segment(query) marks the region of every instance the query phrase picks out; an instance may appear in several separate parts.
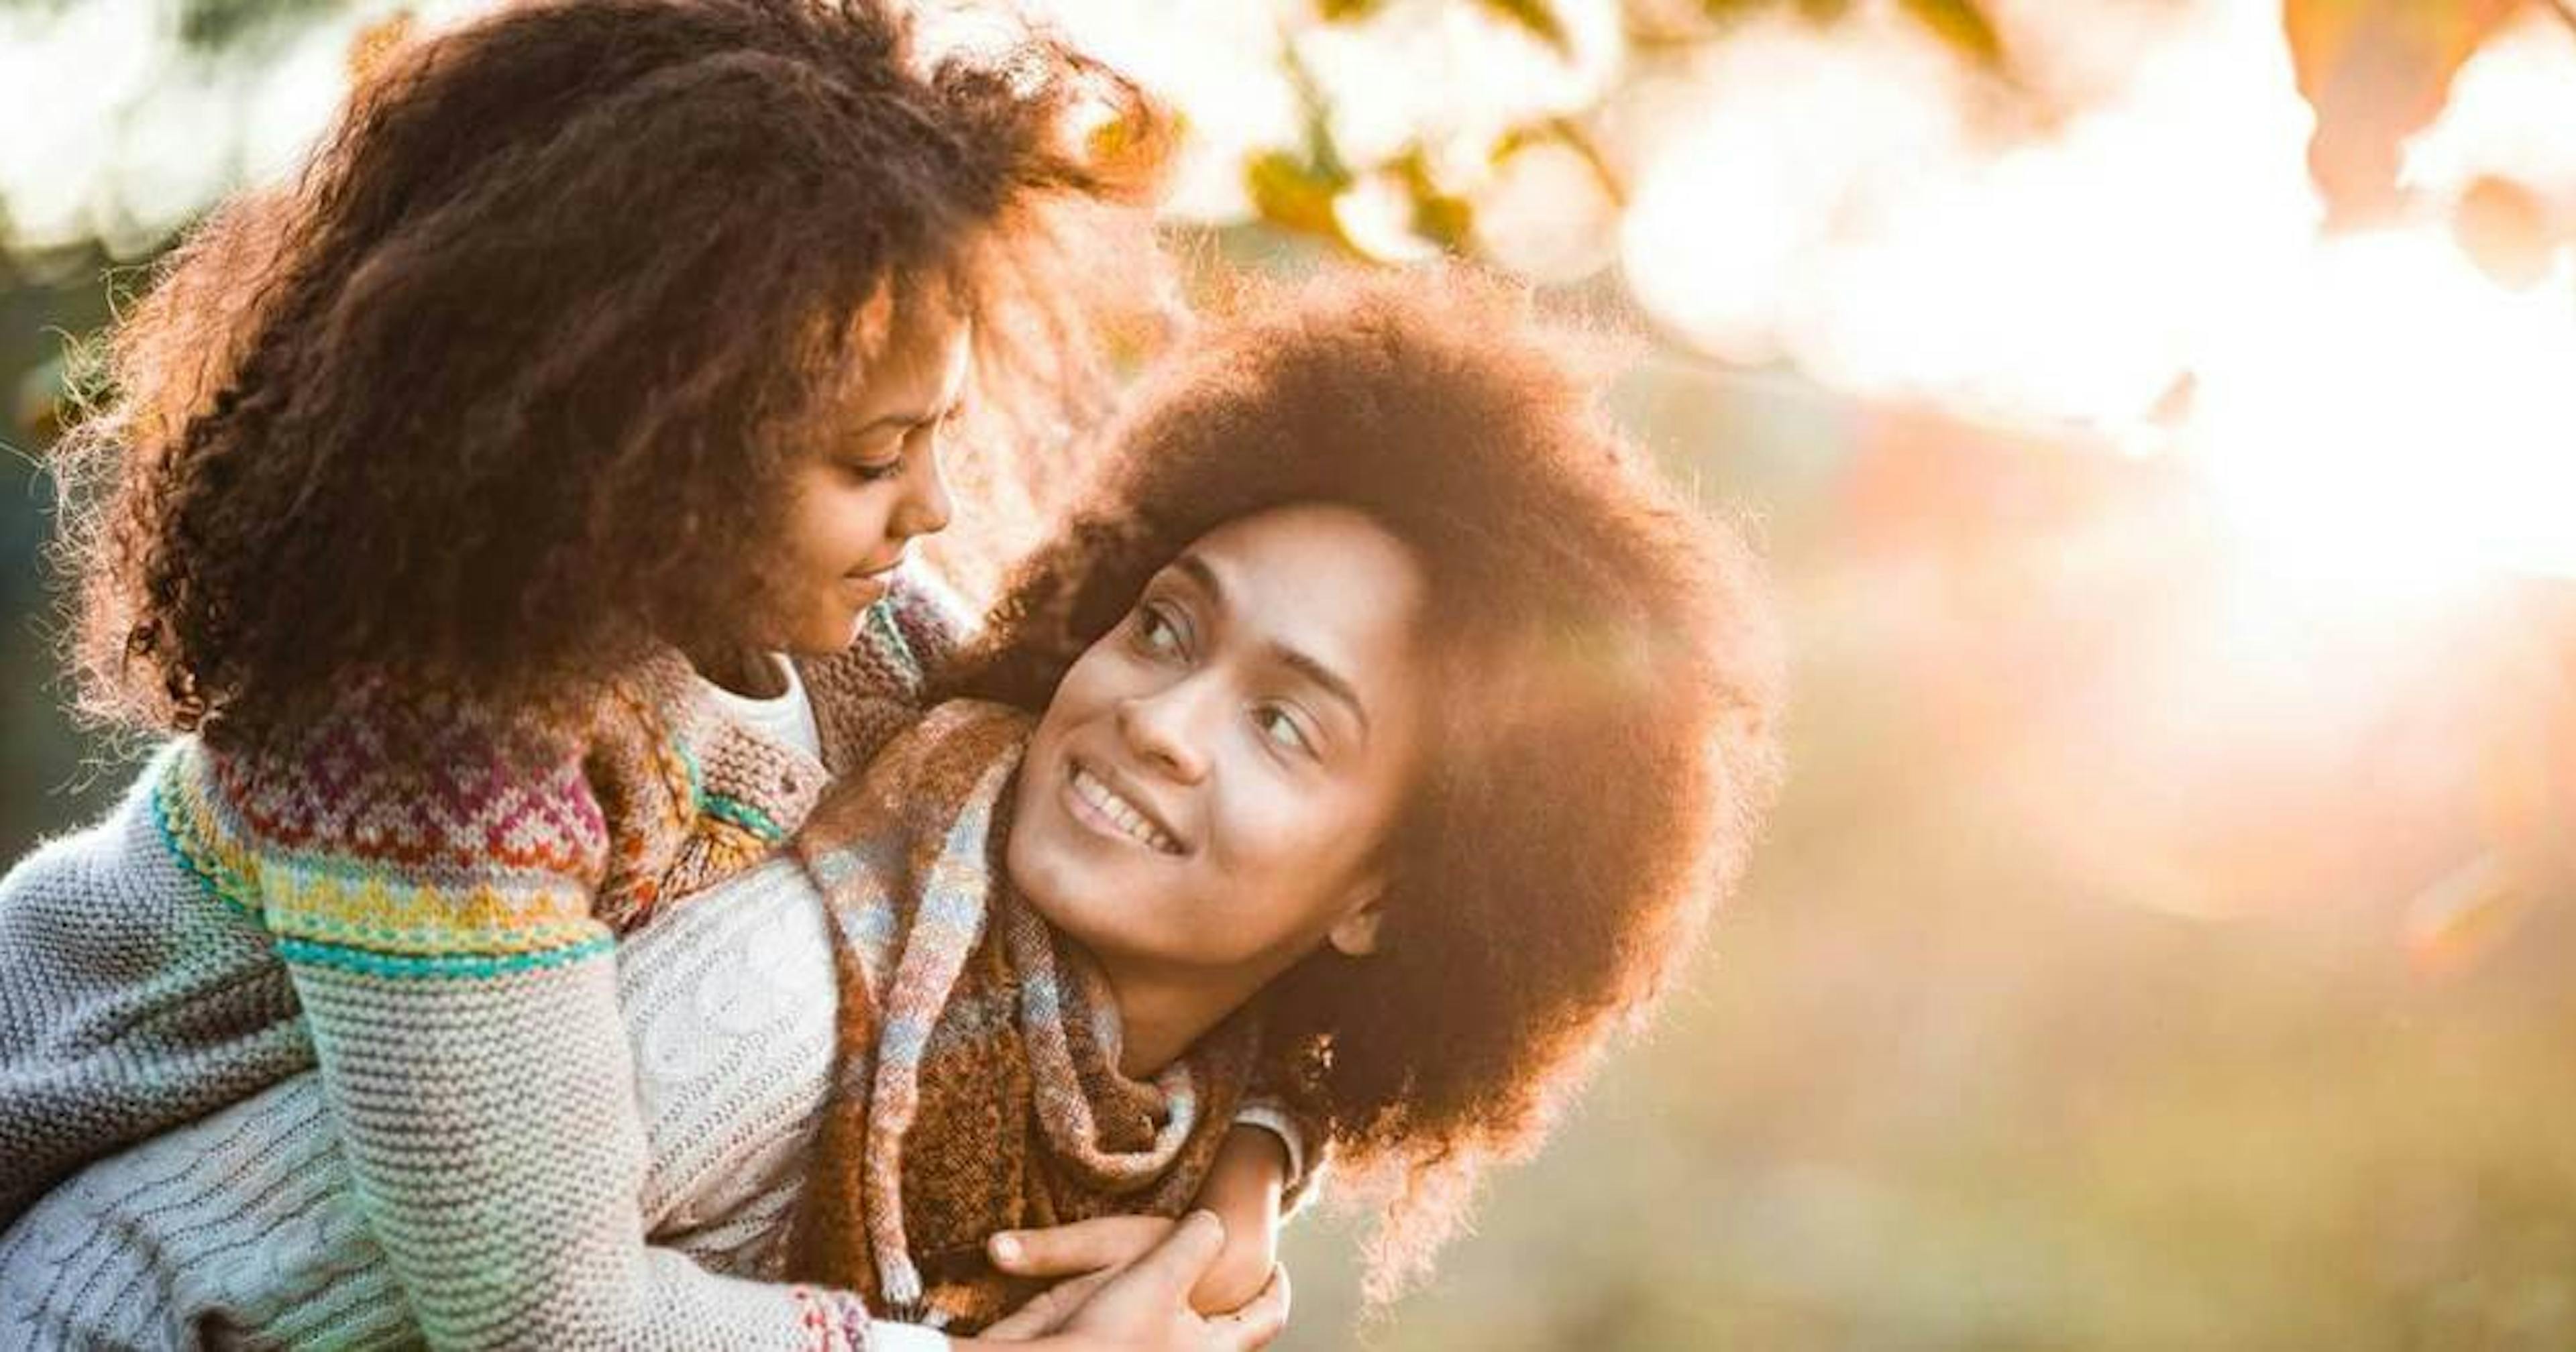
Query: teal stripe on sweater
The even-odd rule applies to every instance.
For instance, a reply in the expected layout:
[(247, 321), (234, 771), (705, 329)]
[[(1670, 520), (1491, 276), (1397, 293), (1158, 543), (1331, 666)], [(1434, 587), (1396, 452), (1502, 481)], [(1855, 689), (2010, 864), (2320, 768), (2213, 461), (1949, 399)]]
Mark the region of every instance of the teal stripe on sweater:
[(895, 620), (891, 596), (881, 599), (870, 607), (867, 613), (917, 687), (925, 674), (923, 664)]
[(691, 798), (697, 811), (739, 826), (772, 845), (784, 841), (787, 833), (768, 815), (752, 805), (707, 789), (699, 762), (685, 740), (675, 739), (671, 745), (687, 770)]
[(770, 843), (783, 842), (786, 833), (766, 814), (756, 808), (726, 796), (703, 792), (699, 796), (699, 808), (709, 815), (734, 823)]
[(156, 833), (182, 870), (198, 878), (212, 896), (251, 921), (264, 922), (255, 891), (246, 880), (211, 856), (212, 851), (191, 849), (173, 822), (166, 795), (172, 791), (165, 775), (150, 796), (150, 817)]
[(528, 971), (562, 967), (612, 954), (616, 945), (613, 936), (603, 935), (543, 952), (506, 955), (397, 955), (302, 939), (280, 937), (275, 948), (280, 957), (290, 963), (315, 965), (368, 975), (405, 979), (487, 979)]

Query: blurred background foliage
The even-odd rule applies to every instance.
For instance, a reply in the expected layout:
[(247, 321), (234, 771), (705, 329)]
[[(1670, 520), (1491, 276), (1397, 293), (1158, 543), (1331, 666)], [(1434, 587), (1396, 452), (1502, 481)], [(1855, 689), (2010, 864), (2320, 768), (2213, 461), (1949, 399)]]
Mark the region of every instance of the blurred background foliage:
[[(1616, 1059), (1545, 1156), (1496, 1180), (1475, 1235), (1366, 1338), (1384, 1348), (2562, 1348), (2576, 1345), (2576, 982), (2576, 321), (2576, 6), (2560, 0), (1062, 0), (1039, 7), (1177, 103), (1190, 129), (1170, 225), (1206, 268), (1469, 253), (1533, 279), (1550, 302), (1649, 334), (1614, 411), (1713, 507), (1751, 510), (1774, 561), (1801, 650), (1792, 791), (1746, 893), (1646, 1044)], [(94, 814), (125, 774), (65, 719), (48, 640), (44, 452), (64, 417), (65, 348), (97, 333), (185, 224), (236, 184), (289, 172), (331, 111), (363, 40), (458, 21), (484, 0), (0, 0), (0, 398), (0, 836), (6, 856)], [(1298, 1348), (1346, 1345), (1355, 1311), (1347, 1216), (1297, 1234)]]

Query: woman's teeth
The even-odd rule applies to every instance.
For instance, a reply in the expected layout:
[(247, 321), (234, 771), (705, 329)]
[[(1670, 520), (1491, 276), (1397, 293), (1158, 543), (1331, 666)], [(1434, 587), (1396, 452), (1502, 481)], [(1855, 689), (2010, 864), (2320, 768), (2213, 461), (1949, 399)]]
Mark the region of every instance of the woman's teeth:
[(1135, 806), (1085, 770), (1078, 767), (1073, 772), (1071, 783), (1076, 793), (1128, 836), (1159, 852), (1178, 853), (1177, 842), (1159, 829)]

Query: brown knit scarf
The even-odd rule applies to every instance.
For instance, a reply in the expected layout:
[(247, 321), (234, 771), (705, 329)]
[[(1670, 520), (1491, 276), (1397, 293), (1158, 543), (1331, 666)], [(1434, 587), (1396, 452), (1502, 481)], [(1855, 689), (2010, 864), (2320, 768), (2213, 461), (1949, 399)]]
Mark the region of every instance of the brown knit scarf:
[(959, 700), (935, 709), (817, 809), (796, 844), (832, 919), (841, 992), (838, 1065), (794, 1231), (790, 1275), (861, 1291), (882, 1316), (972, 1332), (1034, 1292), (988, 1266), (981, 1245), (992, 1232), (1116, 1214), (1178, 1215), (1195, 1198), (1250, 1078), (1259, 1036), (1251, 1012), (1239, 1011), (1146, 1083), (1118, 1072), (1121, 1032), (1113, 997), (1096, 965), (1016, 896), (1001, 867), (1010, 799), (1031, 721), (1016, 709)]

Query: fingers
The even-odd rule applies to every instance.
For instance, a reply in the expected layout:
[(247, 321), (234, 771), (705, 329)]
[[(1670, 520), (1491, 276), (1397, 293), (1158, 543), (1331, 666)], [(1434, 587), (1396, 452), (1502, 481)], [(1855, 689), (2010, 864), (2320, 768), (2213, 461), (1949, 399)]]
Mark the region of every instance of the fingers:
[(1154, 1249), (1173, 1228), (1171, 1220), (1150, 1216), (1109, 1216), (1047, 1228), (1000, 1232), (988, 1239), (988, 1254), (996, 1267), (1013, 1275), (1041, 1278), (1068, 1277), (1127, 1265)]
[(1017, 1309), (987, 1327), (980, 1336), (994, 1341), (1025, 1341), (1044, 1336), (1055, 1328), (1064, 1312), (1064, 1307), (1057, 1296), (1057, 1288), (1051, 1288), (1029, 1300)]
[(1114, 1274), (1111, 1270), (1104, 1270), (1060, 1282), (1033, 1297), (1018, 1309), (986, 1328), (981, 1336), (1000, 1341), (1025, 1341), (1052, 1334)]
[(1223, 1223), (1214, 1213), (1203, 1209), (1191, 1211), (1158, 1247), (1131, 1266), (1119, 1281), (1123, 1285), (1135, 1285), (1168, 1294), (1170, 1304), (1179, 1305), (1220, 1253), (1225, 1235)]
[(1219, 1348), (1251, 1350), (1265, 1347), (1284, 1330), (1290, 1309), (1291, 1297), (1288, 1275), (1284, 1266), (1274, 1265), (1270, 1280), (1253, 1300), (1234, 1312), (1208, 1321)]

